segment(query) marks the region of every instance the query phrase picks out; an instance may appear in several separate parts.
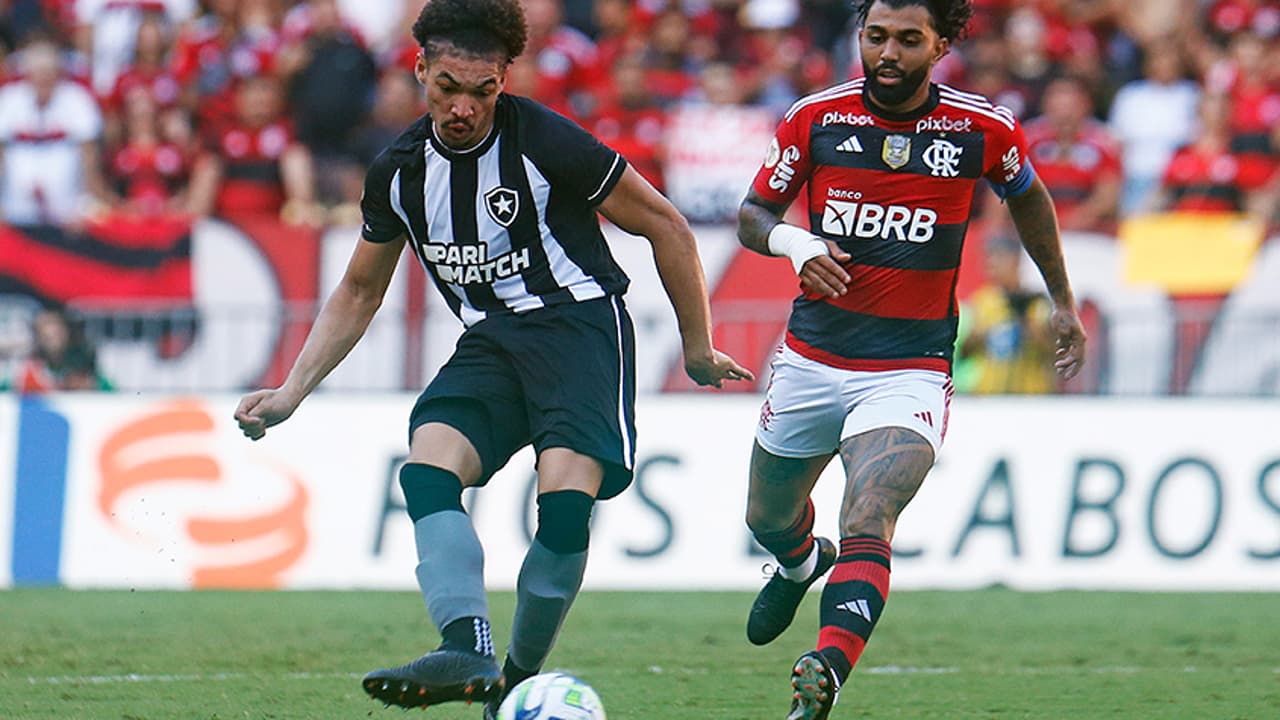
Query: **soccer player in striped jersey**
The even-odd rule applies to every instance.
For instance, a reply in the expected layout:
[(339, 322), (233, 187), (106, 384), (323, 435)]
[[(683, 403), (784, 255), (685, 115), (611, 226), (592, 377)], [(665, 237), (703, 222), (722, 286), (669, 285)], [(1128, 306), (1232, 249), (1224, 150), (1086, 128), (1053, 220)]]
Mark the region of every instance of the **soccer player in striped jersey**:
[[(373, 698), (405, 707), (423, 707), (454, 700), (483, 701), (487, 717), (494, 714), (504, 689), (541, 670), (584, 576), (592, 504), (620, 493), (632, 482), (634, 455), (634, 331), (622, 298), (629, 281), (608, 250), (597, 213), (652, 244), (656, 266), (678, 317), (686, 371), (700, 386), (753, 376), (712, 346), (708, 296), (694, 238), (684, 218), (620, 156), (571, 122), (533, 101), (503, 93), (507, 67), (525, 48), (527, 29), (519, 0), (429, 0), (412, 28), (420, 48), (415, 74), (426, 89), (428, 112), (376, 159), (368, 171), (362, 205), (365, 225), (344, 277), (322, 310), (284, 386), (247, 395), (235, 413), (244, 433), (255, 440), (284, 419), (359, 340), (379, 305), (406, 243), (466, 327), (453, 355), (423, 392), (410, 414), (410, 455), (399, 473), (420, 559), (416, 574), (428, 613), (444, 638), (440, 648), (401, 666), (370, 672), (361, 684)], [(518, 577), (516, 611), (505, 666), (496, 663), (483, 582), (483, 550), (461, 501), (462, 488), (482, 486), (519, 448), (532, 444), (537, 454), (538, 526)]]
[[(1057, 369), (1064, 378), (1074, 376), (1083, 361), (1085, 340), (1064, 266), (1056, 218), (1050, 196), (1027, 161), (1022, 131), (1010, 112), (980, 96), (931, 82), (932, 69), (961, 35), (972, 13), (971, 0), (860, 0), (855, 7), (864, 77), (800, 99), (785, 115), (740, 212), (739, 238), (747, 249), (791, 259), (803, 293), (795, 300), (784, 343), (774, 362), (751, 461), (747, 523), (760, 544), (777, 557), (780, 567), (755, 600), (748, 619), (748, 638), (757, 645), (771, 642), (790, 624), (805, 590), (830, 569), (831, 574), (822, 593), (817, 648), (801, 656), (792, 669), (793, 703), (787, 720), (823, 720), (828, 714), (882, 612), (888, 592), (891, 542), (897, 517), (922, 484), (945, 435), (957, 323), (956, 276), (976, 182), (986, 179), (1007, 203), (1021, 240), (1042, 274), (1052, 300)], [(809, 495), (821, 471), (838, 452), (848, 475), (840, 516), (840, 546), (812, 534), (814, 511)], [(782, 215), (806, 184), (809, 230), (781, 222)]]

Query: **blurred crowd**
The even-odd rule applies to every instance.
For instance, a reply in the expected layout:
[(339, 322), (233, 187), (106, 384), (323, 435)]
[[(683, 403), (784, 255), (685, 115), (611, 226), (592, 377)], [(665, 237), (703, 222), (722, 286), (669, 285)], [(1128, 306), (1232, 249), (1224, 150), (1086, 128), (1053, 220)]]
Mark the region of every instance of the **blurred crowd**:
[[(100, 212), (276, 215), (291, 223), (351, 222), (366, 164), (422, 111), (422, 94), (411, 73), (417, 49), (407, 30), (422, 0), (0, 0), (0, 217), (10, 225), (73, 225)], [(1229, 210), (1275, 219), (1280, 176), (1280, 0), (978, 0), (970, 34), (938, 67), (937, 80), (984, 94), (1014, 111), (1025, 122), (1035, 165), (1054, 193), (1065, 229), (1110, 232), (1122, 216), (1159, 209)], [(531, 33), (528, 51), (510, 69), (507, 91), (536, 98), (573, 118), (627, 156), (656, 186), (663, 188), (666, 128), (674, 107), (693, 104), (765, 108), (779, 115), (798, 97), (861, 73), (846, 0), (524, 0)]]
[(7, 350), (19, 350), (22, 354), (21, 358), (15, 353), (6, 373), (0, 375), (0, 391), (10, 391), (26, 394), (60, 391), (95, 390), (104, 391), (113, 389), (112, 385), (98, 370), (96, 352), (91, 342), (86, 338), (83, 323), (66, 309), (54, 306), (47, 306), (38, 309), (31, 315), (29, 337), (21, 337), (12, 332), (0, 332), (0, 359), (4, 359)]
[[(364, 170), (376, 155), (424, 111), (423, 94), (412, 73), (418, 49), (408, 32), (423, 0), (0, 0), (0, 225), (74, 231), (95, 220), (220, 217), (236, 220), (257, 217), (312, 227), (356, 223)], [(938, 65), (935, 80), (980, 93), (1011, 109), (1024, 123), (1034, 164), (1055, 198), (1064, 230), (1114, 235), (1125, 218), (1162, 210), (1245, 213), (1275, 233), (1280, 191), (1280, 0), (978, 0), (969, 35)], [(523, 0), (531, 34), (528, 49), (509, 70), (507, 91), (537, 99), (574, 119), (624, 155), (658, 188), (671, 191), (692, 173), (703, 181), (694, 196), (707, 195), (705, 165), (678, 163), (669, 138), (701, 137), (735, 114), (773, 122), (799, 97), (861, 74), (849, 0)], [(986, 242), (986, 284), (966, 302), (956, 376), (975, 392), (1040, 392), (1054, 388), (1045, 371), (1044, 299), (1025, 295), (1017, 279), (1017, 252), (1008, 251), (1011, 232), (992, 192), (976, 204)], [(78, 335), (66, 315), (44, 314), (50, 351), (35, 346), (20, 376), (29, 387), (101, 387), (90, 352), (61, 352), (59, 338)], [(744, 193), (750, 178), (733, 171), (712, 192)], [(711, 124), (676, 128), (679, 118), (698, 113)], [(711, 218), (731, 222), (735, 198)], [(717, 143), (706, 143), (695, 157), (717, 153)], [(720, 147), (742, 154), (731, 135)]]

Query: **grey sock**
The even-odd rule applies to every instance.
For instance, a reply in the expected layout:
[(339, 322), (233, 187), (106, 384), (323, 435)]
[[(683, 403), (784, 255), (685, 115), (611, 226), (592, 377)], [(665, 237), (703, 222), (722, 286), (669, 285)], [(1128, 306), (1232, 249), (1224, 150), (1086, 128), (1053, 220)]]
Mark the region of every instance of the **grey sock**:
[(568, 554), (555, 554), (535, 539), (526, 556), (519, 575), (517, 587), (517, 604), (513, 626), (509, 657), (519, 667), (531, 670), (540, 670), (551, 650), (564, 619), (581, 585), (587, 561), (587, 551)]
[(454, 510), (443, 510), (426, 515), (414, 523), (415, 536), (419, 561), (416, 571), (419, 586), (431, 619), (440, 630), (455, 620), (465, 617), (488, 618), (487, 602), (484, 590), (483, 571), (483, 551), (470, 518), (466, 513)]

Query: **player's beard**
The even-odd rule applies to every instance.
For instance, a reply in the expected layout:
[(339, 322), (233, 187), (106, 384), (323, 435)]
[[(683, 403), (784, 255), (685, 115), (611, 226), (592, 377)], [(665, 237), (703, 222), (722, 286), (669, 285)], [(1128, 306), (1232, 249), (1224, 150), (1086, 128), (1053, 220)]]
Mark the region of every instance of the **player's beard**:
[[(881, 84), (877, 75), (867, 64), (864, 59), (863, 66), (866, 88), (876, 103), (884, 108), (891, 108), (902, 104), (912, 97), (929, 76), (929, 66), (925, 65), (916, 70), (909, 73), (903, 72), (898, 84), (888, 86)], [(895, 65), (894, 69), (901, 71), (901, 68)]]

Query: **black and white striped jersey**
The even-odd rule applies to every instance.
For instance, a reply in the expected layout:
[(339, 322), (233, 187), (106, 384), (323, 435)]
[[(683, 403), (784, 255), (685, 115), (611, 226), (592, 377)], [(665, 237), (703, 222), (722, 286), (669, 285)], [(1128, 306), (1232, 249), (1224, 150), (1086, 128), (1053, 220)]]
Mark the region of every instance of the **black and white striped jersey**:
[(436, 138), (429, 115), (418, 120), (375, 160), (367, 173), (362, 203), (364, 240), (383, 243), (404, 235), (455, 314), (469, 327), (495, 313), (521, 313), (560, 303), (577, 302), (624, 293), (630, 281), (610, 254), (595, 210), (622, 177), (627, 161), (574, 123), (530, 99), (503, 94), (498, 98), (493, 131), (478, 145), (466, 151), (453, 151)]

